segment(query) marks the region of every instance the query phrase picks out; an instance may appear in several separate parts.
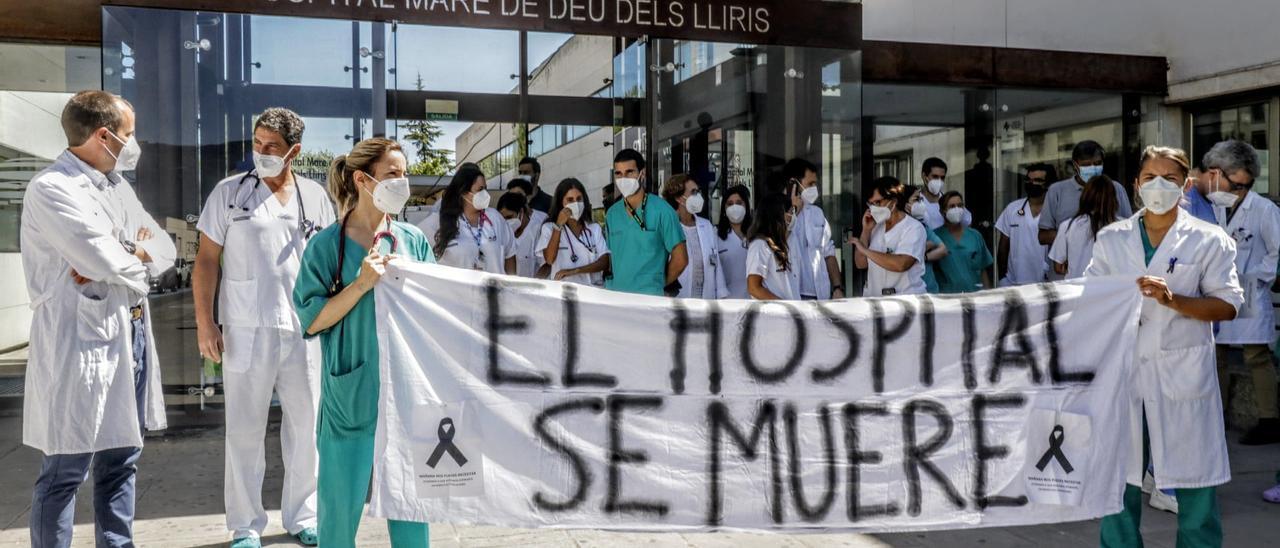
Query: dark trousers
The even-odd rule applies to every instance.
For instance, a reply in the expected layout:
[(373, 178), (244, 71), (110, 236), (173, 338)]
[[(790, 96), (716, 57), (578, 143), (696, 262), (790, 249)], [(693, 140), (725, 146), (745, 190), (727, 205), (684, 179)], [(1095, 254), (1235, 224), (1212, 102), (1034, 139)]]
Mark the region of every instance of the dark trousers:
[[(34, 489), (30, 523), (32, 548), (65, 548), (71, 546), (76, 494), (92, 469), (94, 480), (94, 503), (96, 542), (97, 547), (134, 547), (132, 531), (135, 512), (136, 465), (142, 451), (141, 447), (127, 447), (89, 453), (48, 455), (44, 457)], [(140, 429), (144, 427), (145, 385), (147, 366), (144, 339), (141, 345), (142, 351), (138, 353), (139, 343), (145, 336), (141, 320), (134, 320), (133, 325), (135, 356), (134, 379)]]

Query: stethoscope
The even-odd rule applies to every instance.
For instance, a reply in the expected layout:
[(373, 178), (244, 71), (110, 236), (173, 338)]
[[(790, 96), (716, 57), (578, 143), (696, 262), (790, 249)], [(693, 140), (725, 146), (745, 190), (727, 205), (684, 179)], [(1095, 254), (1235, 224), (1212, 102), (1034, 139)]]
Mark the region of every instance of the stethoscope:
[(573, 234), (572, 230), (565, 227), (570, 236), (567, 242), (569, 246), (571, 263), (575, 264), (579, 261), (579, 257), (573, 244), (573, 240), (577, 239), (587, 250), (594, 254), (597, 250), (592, 236), (589, 227), (583, 224), (583, 235), (587, 236), (587, 241), (582, 241), (578, 236)]
[[(248, 203), (256, 193), (262, 181), (254, 169), (242, 175), (237, 184), (232, 203), (228, 205), (229, 210), (239, 208), (242, 212), (249, 212)], [(308, 219), (305, 210), (305, 201), (302, 196), (300, 184), (295, 184), (295, 198), (298, 202), (299, 218), (298, 228), (303, 236), (304, 241), (307, 241), (320, 230), (312, 220)], [(247, 197), (243, 196), (243, 187), (250, 176), (255, 180)]]
[[(346, 288), (343, 279), (343, 271), (345, 263), (346, 226), (353, 211), (349, 211), (343, 218), (337, 240), (338, 263), (337, 270), (330, 285), (329, 299), (334, 298)], [(382, 239), (389, 239), (391, 243), (391, 255), (396, 252), (398, 245), (398, 239), (390, 230), (390, 218), (388, 215), (385, 219), (387, 230), (381, 231), (375, 234), (372, 240), (371, 249), (377, 249)], [(343, 351), (345, 336), (346, 316), (335, 327), (337, 338), (337, 358), (342, 360), (345, 355)]]

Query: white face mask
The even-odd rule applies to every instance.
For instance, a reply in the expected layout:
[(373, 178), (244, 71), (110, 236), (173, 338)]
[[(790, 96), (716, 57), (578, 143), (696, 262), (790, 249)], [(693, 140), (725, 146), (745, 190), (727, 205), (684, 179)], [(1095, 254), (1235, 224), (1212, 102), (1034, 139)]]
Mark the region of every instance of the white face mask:
[(946, 218), (948, 222), (959, 225), (964, 223), (966, 216), (966, 210), (962, 207), (953, 207), (947, 211)]
[(930, 179), (927, 183), (927, 189), (929, 193), (935, 196), (941, 195), (944, 188), (944, 179)]
[(892, 216), (892, 211), (890, 208), (876, 205), (870, 205), (869, 207), (872, 218), (877, 224), (881, 224), (887, 221)]
[(621, 194), (621, 198), (626, 198), (636, 193), (640, 188), (640, 183), (638, 179), (632, 178), (617, 178), (615, 182), (616, 187)]
[(913, 218), (923, 221), (927, 216), (928, 209), (923, 201), (917, 201), (911, 204), (910, 213)]
[(404, 208), (411, 195), (409, 180), (403, 177), (379, 181), (371, 176), (369, 178), (375, 181), (376, 185), (375, 190), (370, 194), (376, 207), (381, 211), (389, 215), (399, 214)]
[(745, 218), (747, 212), (745, 206), (736, 204), (726, 207), (726, 214), (731, 223), (736, 224), (740, 224)]
[(518, 230), (521, 224), (521, 220), (519, 216), (507, 219), (505, 219), (506, 222), (510, 227), (513, 231)]
[(801, 199), (808, 204), (814, 204), (819, 197), (819, 189), (815, 186), (811, 186), (804, 189), (801, 193)]
[(572, 219), (576, 220), (580, 219), (583, 212), (584, 204), (581, 202), (568, 203), (565, 207), (569, 210)]
[(284, 157), (261, 154), (255, 151), (253, 154), (253, 161), (259, 177), (268, 178), (273, 178), (279, 176), (283, 171), (285, 167), (285, 161)]
[(1161, 177), (1157, 177), (1143, 185), (1139, 190), (1139, 194), (1146, 208), (1156, 214), (1164, 214), (1177, 207), (1182, 197), (1181, 187), (1173, 182)]
[[(1239, 198), (1236, 194), (1228, 191), (1221, 190), (1223, 181), (1226, 176), (1219, 175), (1215, 188), (1219, 189), (1208, 194), (1206, 198), (1216, 205), (1228, 209), (1234, 207)], [(1230, 188), (1231, 184), (1229, 180), (1226, 183), (1227, 188)]]
[(1209, 194), (1206, 198), (1214, 204), (1228, 209), (1234, 207), (1239, 198), (1237, 195), (1229, 192), (1221, 191), (1216, 191)]
[(1093, 178), (1103, 173), (1103, 166), (1078, 166), (1079, 177), (1086, 183)]
[(483, 211), (487, 209), (491, 202), (491, 195), (485, 190), (481, 190), (474, 193), (470, 201), (473, 207), (474, 207), (478, 210)]
[(127, 141), (121, 139), (112, 132), (107, 133), (124, 145), (121, 151), (118, 155), (111, 152), (111, 150), (104, 145), (107, 151), (116, 161), (116, 165), (113, 171), (135, 171), (140, 158), (141, 151), (135, 137), (131, 136)]
[(686, 198), (685, 204), (685, 208), (687, 212), (693, 215), (696, 215), (700, 213), (705, 204), (703, 197), (699, 194), (693, 194)]

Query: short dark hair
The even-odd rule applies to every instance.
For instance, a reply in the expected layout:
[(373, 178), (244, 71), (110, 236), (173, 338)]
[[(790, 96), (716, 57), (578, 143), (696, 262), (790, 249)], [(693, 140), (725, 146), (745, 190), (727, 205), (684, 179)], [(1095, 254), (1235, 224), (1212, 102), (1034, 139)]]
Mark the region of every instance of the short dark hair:
[(285, 108), (274, 107), (264, 110), (254, 123), (254, 131), (260, 129), (266, 129), (280, 135), (289, 147), (301, 143), (305, 128), (305, 124), (301, 117), (293, 111)]
[(524, 165), (532, 165), (535, 174), (541, 174), (541, 166), (538, 160), (532, 157), (526, 156), (520, 160), (517, 164), (517, 168)]
[(811, 161), (800, 158), (794, 158), (785, 163), (781, 172), (789, 179), (803, 180), (807, 172), (819, 173), (816, 167)]
[(497, 202), (497, 209), (518, 212), (525, 211), (527, 204), (526, 196), (516, 193), (511, 193), (509, 192), (502, 195)]
[(890, 176), (883, 176), (874, 180), (872, 184), (872, 192), (880, 194), (881, 198), (895, 201), (895, 209), (908, 213), (907, 201), (913, 195), (913, 187), (905, 185), (897, 178)]
[(122, 98), (106, 91), (96, 90), (78, 92), (66, 103), (61, 115), (61, 124), (70, 148), (84, 144), (95, 131), (104, 127), (114, 132), (118, 132), (124, 119), (125, 108), (131, 108), (130, 104)]
[(637, 170), (644, 170), (646, 167), (646, 162), (644, 156), (639, 152), (634, 149), (628, 148), (620, 151), (616, 154), (613, 160), (613, 164), (624, 163), (630, 161), (635, 163)]
[(925, 159), (922, 165), (922, 174), (930, 174), (934, 168), (941, 168), (945, 172), (949, 172), (949, 169), (947, 165), (942, 159), (935, 157)]
[(1083, 160), (1102, 159), (1105, 157), (1105, 150), (1100, 144), (1092, 140), (1085, 140), (1076, 144), (1073, 148), (1071, 157), (1073, 161), (1078, 162)]
[(533, 186), (531, 182), (523, 178), (516, 178), (507, 183), (506, 190), (518, 189), (523, 190), (526, 194), (531, 196), (533, 193)]
[(1025, 172), (1028, 173), (1035, 171), (1044, 171), (1046, 174), (1046, 182), (1050, 184), (1057, 181), (1057, 172), (1055, 166), (1045, 163), (1035, 163), (1025, 167)]

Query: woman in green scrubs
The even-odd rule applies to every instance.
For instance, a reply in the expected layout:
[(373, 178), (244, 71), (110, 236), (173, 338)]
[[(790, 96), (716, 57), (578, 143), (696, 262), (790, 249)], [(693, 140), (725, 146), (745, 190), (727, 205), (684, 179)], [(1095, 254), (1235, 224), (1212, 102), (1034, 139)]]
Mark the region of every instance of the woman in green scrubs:
[(944, 194), (939, 203), (946, 220), (945, 224), (934, 231), (949, 252), (946, 256), (936, 263), (936, 274), (939, 287), (941, 293), (961, 293), (977, 291), (992, 287), (988, 271), (994, 263), (993, 257), (981, 234), (967, 225), (969, 215), (965, 209), (963, 196), (958, 192), (953, 191)]
[[(319, 463), (318, 486), (318, 529), (320, 546), (353, 548), (370, 481), (379, 395), (379, 367), (373, 287), (378, 283), (388, 261), (398, 257), (420, 262), (435, 262), (427, 237), (413, 225), (390, 221), (390, 213), (401, 211), (409, 195), (405, 155), (395, 141), (377, 138), (359, 142), (350, 153), (334, 160), (329, 173), (330, 191), (340, 206), (342, 222), (319, 232), (307, 247), (293, 294), (294, 304), (306, 337), (321, 336), (323, 365), (317, 435)], [(430, 546), (427, 523), (388, 521), (392, 546), (412, 548)]]

